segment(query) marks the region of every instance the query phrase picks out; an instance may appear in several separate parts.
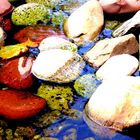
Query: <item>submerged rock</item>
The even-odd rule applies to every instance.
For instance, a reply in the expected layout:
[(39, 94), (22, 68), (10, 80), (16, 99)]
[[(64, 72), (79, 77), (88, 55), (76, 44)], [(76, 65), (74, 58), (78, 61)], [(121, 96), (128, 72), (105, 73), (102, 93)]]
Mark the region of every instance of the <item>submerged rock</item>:
[(120, 54), (122, 55), (118, 55), (110, 57), (97, 71), (96, 74), (97, 79), (105, 80), (106, 79), (116, 77), (120, 77), (124, 76), (131, 75), (138, 69), (139, 63), (138, 59), (131, 55), (127, 54)]
[(32, 68), (32, 72), (37, 78), (48, 81), (62, 83), (67, 83), (72, 81), (76, 79), (80, 74), (85, 65), (85, 63), (80, 55), (79, 55), (75, 52), (73, 52), (69, 50), (56, 49), (52, 49), (50, 50), (44, 51), (39, 54), (33, 64)]
[(101, 125), (121, 131), (135, 125), (138, 125), (140, 122), (140, 93), (140, 77), (125, 76), (117, 78), (108, 80), (107, 80), (102, 83), (93, 94), (86, 106), (86, 112), (89, 118), (93, 121)]
[(15, 119), (13, 120), (19, 119), (23, 119), (31, 117), (37, 114), (45, 107), (46, 103), (46, 101), (45, 100), (41, 98), (31, 94), (31, 93), (23, 91), (13, 90), (0, 90), (0, 101), (1, 99), (0, 106), (0, 115), (6, 118), (11, 119)]
[(129, 33), (138, 29), (140, 29), (140, 9), (133, 17), (125, 22), (113, 32), (113, 36), (115, 37), (124, 35), (128, 33), (129, 31)]
[(74, 87), (77, 93), (78, 94), (84, 97), (89, 98), (91, 97), (93, 93), (96, 89), (98, 87), (98, 83), (96, 78), (94, 74), (88, 74), (84, 75), (78, 78), (74, 83)]
[(35, 3), (26, 3), (28, 4), (23, 4), (17, 7), (13, 10), (11, 18), (13, 23), (13, 24), (18, 25), (33, 25), (37, 24), (38, 20), (39, 21), (47, 20), (48, 14), (48, 12), (44, 5), (39, 4)]
[(90, 0), (84, 4), (70, 15), (70, 17), (69, 17), (64, 25), (64, 30), (67, 36), (72, 39), (77, 43), (81, 44), (87, 41), (90, 41), (94, 39), (100, 32), (103, 26), (104, 22), (104, 18), (102, 9), (98, 1), (96, 0)]
[(38, 96), (43, 98), (47, 101), (48, 107), (52, 110), (59, 110), (61, 111), (65, 109), (69, 109), (69, 103), (73, 101), (73, 94), (72, 89), (68, 86), (60, 86), (56, 85), (56, 86), (44, 84), (42, 84), (39, 88), (37, 92), (37, 94)]
[(91, 49), (84, 55), (84, 59), (94, 67), (99, 67), (112, 56), (120, 54), (133, 54), (138, 52), (139, 45), (137, 41), (135, 36), (132, 34), (127, 34), (129, 35), (125, 35), (121, 37), (119, 37), (108, 39), (101, 40), (95, 44), (95, 46)]
[(77, 51), (77, 46), (73, 43), (72, 43), (69, 41), (60, 37), (51, 36), (53, 37), (48, 37), (42, 40), (39, 46), (39, 50), (42, 51), (44, 51), (52, 49), (61, 49), (66, 50)]

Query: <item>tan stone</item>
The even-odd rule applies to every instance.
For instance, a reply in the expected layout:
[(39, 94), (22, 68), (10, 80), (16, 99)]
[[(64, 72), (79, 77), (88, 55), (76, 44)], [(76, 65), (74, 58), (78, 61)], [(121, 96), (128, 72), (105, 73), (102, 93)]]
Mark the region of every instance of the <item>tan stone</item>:
[(127, 54), (121, 54), (119, 55), (113, 56), (110, 58), (97, 70), (96, 75), (97, 78), (103, 80), (108, 79), (114, 77), (119, 77), (124, 76), (131, 75), (138, 69), (139, 63), (138, 59), (131, 55)]
[(67, 20), (65, 24), (64, 25), (64, 30), (66, 34), (68, 37), (69, 38), (73, 39), (76, 43), (81, 44), (85, 41), (89, 41), (94, 39), (100, 32), (104, 23), (104, 19), (102, 7), (101, 6), (97, 0), (90, 0), (84, 4), (79, 8), (73, 12)]
[(136, 125), (140, 123), (140, 77), (125, 76), (125, 77), (114, 79), (107, 80), (102, 83), (93, 94), (86, 106), (86, 112), (89, 118), (93, 121), (101, 125), (103, 125), (113, 129), (121, 131), (130, 127), (134, 125)]
[(138, 50), (139, 46), (137, 41), (134, 35), (132, 34), (127, 34), (129, 35), (125, 35), (121, 37), (117, 37), (115, 38), (102, 40), (96, 43), (95, 46), (84, 55), (84, 59), (94, 67), (99, 67), (106, 61), (111, 57), (115, 55), (122, 54), (133, 54), (137, 52), (138, 52)]

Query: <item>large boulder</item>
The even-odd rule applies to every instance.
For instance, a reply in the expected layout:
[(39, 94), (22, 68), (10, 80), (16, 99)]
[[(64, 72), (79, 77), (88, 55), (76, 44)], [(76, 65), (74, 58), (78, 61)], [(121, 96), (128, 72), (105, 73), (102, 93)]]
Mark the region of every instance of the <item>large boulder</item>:
[(127, 54), (123, 54), (119, 55), (113, 56), (110, 58), (97, 70), (96, 75), (97, 78), (103, 80), (114, 77), (119, 77), (124, 76), (131, 75), (138, 69), (139, 63), (138, 59), (131, 55)]
[(100, 32), (104, 23), (104, 18), (102, 8), (97, 0), (90, 0), (84, 4), (79, 8), (73, 12), (67, 20), (64, 25), (64, 30), (67, 36), (75, 41), (75, 42), (80, 44), (84, 42), (85, 41), (89, 41), (94, 39)]
[(99, 67), (106, 61), (111, 57), (115, 55), (122, 54), (133, 54), (137, 52), (138, 52), (139, 46), (138, 42), (137, 42), (136, 38), (133, 34), (130, 34), (126, 35), (119, 37), (109, 39), (101, 40), (95, 44), (95, 46), (91, 49), (84, 55), (84, 59), (94, 67)]
[(136, 125), (140, 123), (140, 77), (125, 76), (121, 78), (121, 77), (104, 81), (97, 89), (93, 94), (86, 106), (86, 112), (88, 117), (93, 121), (101, 125), (103, 125), (113, 129), (121, 131), (130, 127)]

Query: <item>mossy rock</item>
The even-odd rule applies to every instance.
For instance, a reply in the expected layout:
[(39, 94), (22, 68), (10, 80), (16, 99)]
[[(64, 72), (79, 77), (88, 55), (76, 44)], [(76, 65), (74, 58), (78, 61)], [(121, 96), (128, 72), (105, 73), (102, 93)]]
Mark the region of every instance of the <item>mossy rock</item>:
[(88, 98), (92, 97), (91, 96), (94, 92), (98, 86), (99, 82), (99, 80), (98, 82), (94, 74), (86, 74), (82, 76), (77, 79), (74, 83), (74, 87), (77, 93), (78, 94), (84, 97)]
[(48, 107), (52, 110), (60, 110), (60, 111), (64, 109), (69, 109), (69, 103), (73, 101), (73, 94), (72, 89), (68, 86), (58, 86), (58, 85), (56, 86), (44, 84), (42, 84), (39, 88), (37, 94), (39, 96), (43, 98), (47, 101)]
[(33, 25), (37, 24), (38, 21), (47, 21), (47, 17), (49, 21), (49, 13), (45, 7), (44, 5), (35, 3), (29, 3), (27, 4), (23, 4), (14, 9), (14, 12), (13, 10), (11, 18), (13, 23), (13, 24), (18, 25)]

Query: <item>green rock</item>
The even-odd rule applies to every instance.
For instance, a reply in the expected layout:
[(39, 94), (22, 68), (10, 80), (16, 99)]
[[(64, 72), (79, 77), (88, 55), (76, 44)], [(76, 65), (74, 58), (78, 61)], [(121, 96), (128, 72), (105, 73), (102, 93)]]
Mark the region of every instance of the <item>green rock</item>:
[(42, 4), (46, 7), (48, 7), (52, 9), (54, 8), (61, 3), (61, 0), (26, 0), (27, 3), (35, 3)]
[(90, 98), (92, 94), (93, 94), (97, 87), (97, 85), (96, 78), (94, 74), (88, 74), (84, 75), (78, 78), (74, 83), (74, 87), (77, 93), (78, 94), (84, 97), (89, 98)]
[(42, 84), (39, 88), (37, 94), (39, 96), (45, 99), (46, 99), (48, 105), (51, 110), (60, 110), (60, 111), (64, 109), (69, 109), (69, 102), (72, 102), (73, 100), (73, 94), (72, 89), (68, 86), (56, 86), (44, 84)]
[(18, 25), (33, 25), (37, 24), (38, 21), (44, 21), (46, 20), (47, 22), (47, 17), (49, 21), (49, 13), (45, 7), (45, 6), (40, 4), (34, 3), (27, 3), (29, 4), (25, 4), (21, 5), (14, 9), (14, 12), (13, 10), (11, 18), (13, 23), (13, 24)]

